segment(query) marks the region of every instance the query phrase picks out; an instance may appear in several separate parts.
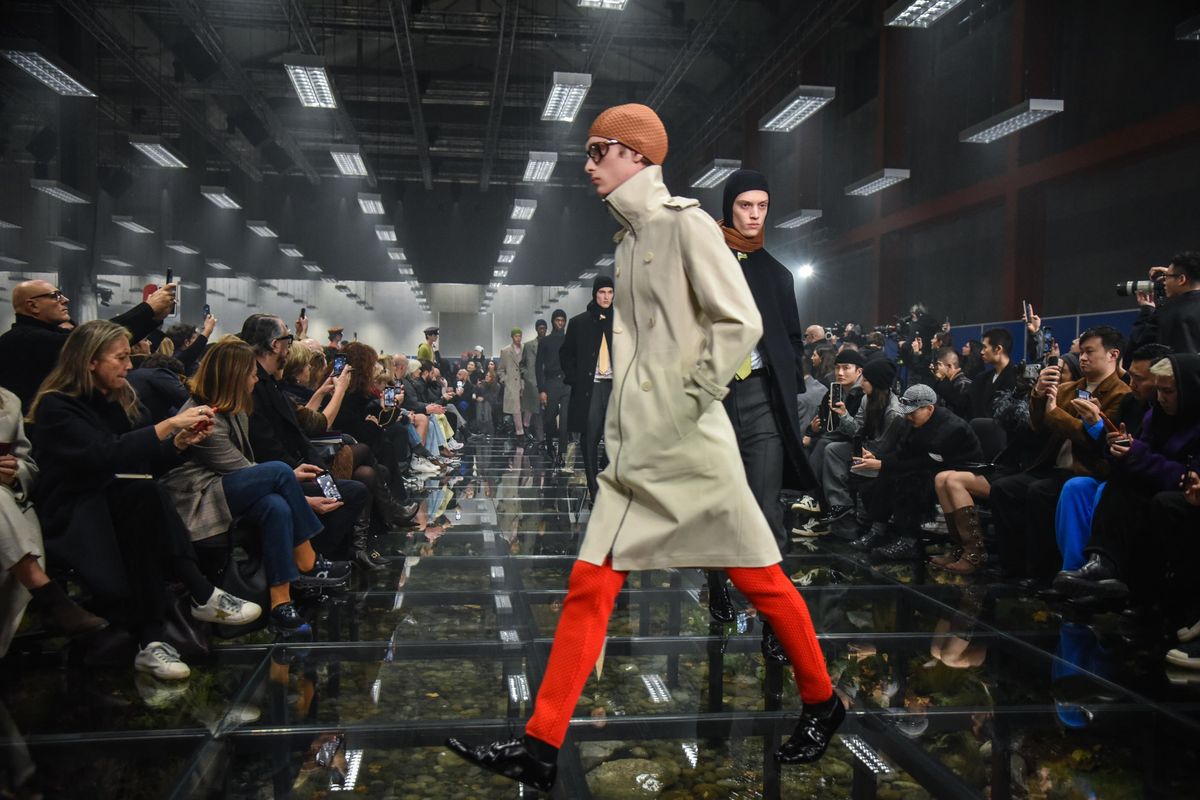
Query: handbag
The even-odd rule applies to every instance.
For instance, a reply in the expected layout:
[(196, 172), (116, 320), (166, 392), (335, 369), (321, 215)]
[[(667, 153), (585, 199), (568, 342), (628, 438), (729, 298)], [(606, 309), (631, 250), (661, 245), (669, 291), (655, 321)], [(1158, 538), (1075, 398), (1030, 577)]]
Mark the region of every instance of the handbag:
[(163, 623), (162, 637), (165, 641), (175, 647), (183, 659), (187, 661), (207, 658), (210, 652), (209, 627), (207, 623), (194, 619), (191, 615), (192, 598), (189, 592), (180, 585), (171, 592)]
[(248, 532), (243, 535), (240, 529), (243, 524), (253, 527), (248, 523), (237, 522), (231, 532), (231, 543), (220, 578), (220, 589), (241, 599), (257, 603), (263, 608), (263, 613), (257, 621), (244, 625), (214, 625), (215, 633), (219, 638), (233, 638), (261, 628), (267, 624), (270, 605), (269, 586), (261, 553), (250, 553), (238, 544), (255, 540), (258, 532)]

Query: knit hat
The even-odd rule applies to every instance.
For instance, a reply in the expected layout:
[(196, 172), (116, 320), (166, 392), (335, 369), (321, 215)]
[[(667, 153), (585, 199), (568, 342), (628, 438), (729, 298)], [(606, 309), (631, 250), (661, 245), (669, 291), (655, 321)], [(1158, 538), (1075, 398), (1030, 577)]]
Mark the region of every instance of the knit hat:
[(538, 319), (535, 323), (535, 330), (538, 328), (546, 328), (548, 327), (547, 323), (545, 319)]
[(861, 354), (857, 350), (849, 349), (844, 349), (838, 353), (835, 359), (835, 364), (851, 364), (862, 368), (865, 362)]
[(927, 406), (937, 406), (937, 393), (929, 386), (922, 384), (914, 384), (905, 391), (899, 402), (905, 412), (911, 412)]
[(588, 137), (598, 137), (616, 140), (646, 157), (652, 164), (661, 165), (668, 154), (668, 136), (661, 120), (651, 108), (640, 104), (626, 104), (608, 108), (597, 117), (589, 129)]
[(567, 314), (562, 308), (554, 310), (551, 316), (552, 321), (559, 318), (567, 319)]
[(764, 191), (769, 195), (770, 191), (767, 179), (763, 174), (757, 171), (748, 169), (739, 169), (730, 176), (725, 182), (722, 208), (722, 218), (726, 226), (733, 227), (733, 217), (732, 213), (733, 203), (740, 194), (751, 191), (758, 190)]
[(593, 280), (592, 295), (594, 301), (598, 292), (601, 288), (614, 288), (614, 283), (612, 278), (604, 275), (599, 275)]
[(476, 345), (474, 349), (475, 351), (476, 352), (481, 354), (485, 351), (482, 345)]
[(877, 390), (890, 390), (896, 376), (896, 365), (890, 360), (884, 357), (868, 358), (863, 366), (863, 377)]
[(519, 327), (513, 327), (510, 331), (510, 336), (514, 336), (519, 334), (523, 334), (523, 330)]

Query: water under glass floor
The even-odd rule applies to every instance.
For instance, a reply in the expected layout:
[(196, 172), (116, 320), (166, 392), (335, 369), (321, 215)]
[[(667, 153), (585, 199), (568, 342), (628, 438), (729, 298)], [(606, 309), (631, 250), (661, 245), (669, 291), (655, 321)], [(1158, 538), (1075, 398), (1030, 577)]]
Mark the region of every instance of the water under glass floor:
[[(554, 798), (636, 798), (1200, 798), (1190, 765), (1200, 738), (1200, 674), (1166, 670), (1160, 647), (1113, 615), (1072, 615), (1010, 587), (934, 578), (916, 564), (873, 569), (839, 543), (820, 539), (796, 548), (783, 565), (808, 602), (835, 685), (850, 704), (848, 720), (821, 762), (781, 769), (770, 756), (794, 725), (799, 702), (789, 668), (763, 662), (760, 621), (739, 596), (736, 620), (720, 625), (708, 617), (704, 574), (686, 569), (631, 573), (611, 623), (602, 673), (587, 681), (564, 746)], [(16, 797), (113, 798), (518, 798), (538, 793), (465, 765), (442, 745), (448, 735), (485, 740), (520, 733), (537, 691), (587, 515), (582, 471), (560, 475), (543, 457), (498, 439), (469, 445), (453, 475), (425, 482), (418, 530), (387, 533), (376, 544), (392, 563), (386, 569), (357, 577), (347, 594), (319, 599), (305, 608), (315, 630), (312, 643), (284, 644), (265, 631), (219, 640), (184, 683), (163, 683), (125, 669), (90, 669), (74, 663), (61, 640), (21, 640), (0, 667), (0, 784)]]

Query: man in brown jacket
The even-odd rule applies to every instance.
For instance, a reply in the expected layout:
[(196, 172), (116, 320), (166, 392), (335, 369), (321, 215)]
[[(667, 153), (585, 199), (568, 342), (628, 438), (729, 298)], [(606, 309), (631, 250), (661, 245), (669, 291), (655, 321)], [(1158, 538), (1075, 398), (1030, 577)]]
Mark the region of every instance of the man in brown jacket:
[(612, 357), (613, 386), (604, 434), (610, 464), (599, 477), (599, 491), (568, 589), (533, 715), (522, 738), (474, 747), (454, 738), (446, 744), (461, 757), (491, 771), (548, 792), (555, 782), (557, 753), (587, 679), (601, 655), (612, 610), (628, 571), (682, 567), (725, 568), (733, 583), (771, 624), (791, 663), (804, 710), (794, 735), (774, 753), (780, 763), (801, 763), (819, 760), (846, 711), (833, 690), (805, 603), (779, 564), (780, 554), (770, 528), (749, 487), (731, 422), (721, 402), (736, 371), (763, 334), (760, 316), (740, 268), (712, 221), (693, 199), (671, 196), (662, 181), (661, 164), (667, 153), (667, 134), (656, 114), (646, 106), (630, 104), (604, 110), (590, 128), (584, 169), (623, 230), (617, 234)]
[(1082, 379), (1060, 385), (1061, 369), (1057, 364), (1043, 369), (1033, 389), (1030, 404), (1031, 424), (1044, 440), (1042, 449), (1026, 471), (998, 479), (991, 484), (990, 495), (1002, 563), (1007, 577), (1024, 579), (1037, 586), (1046, 586), (1056, 571), (1058, 556), (1054, 528), (1056, 504), (1063, 484), (1073, 476), (1088, 475), (1104, 479), (1108, 468), (1103, 456), (1105, 419), (1113, 425), (1120, 424), (1120, 406), (1130, 389), (1120, 378), (1121, 351), (1125, 348), (1124, 336), (1112, 327), (1100, 326), (1082, 332), (1079, 341)]

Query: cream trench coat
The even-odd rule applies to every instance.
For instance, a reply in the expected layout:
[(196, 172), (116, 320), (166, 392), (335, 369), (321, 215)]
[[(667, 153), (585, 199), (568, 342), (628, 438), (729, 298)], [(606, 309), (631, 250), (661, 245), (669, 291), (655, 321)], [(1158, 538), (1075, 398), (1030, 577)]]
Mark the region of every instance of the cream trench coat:
[(497, 372), (504, 390), (502, 411), (506, 414), (522, 414), (522, 392), (524, 385), (521, 366), (521, 359), (516, 353), (512, 343), (501, 349)]
[(613, 568), (620, 571), (681, 567), (760, 567), (778, 563), (782, 557), (767, 522), (749, 488), (734, 431), (721, 401), (736, 370), (762, 336), (761, 318), (741, 270), (716, 225), (694, 199), (671, 197), (662, 181), (661, 168), (652, 165), (626, 181), (605, 199), (623, 229), (617, 236), (612, 354), (613, 388), (606, 421), (605, 444), (610, 464), (599, 477), (599, 491), (578, 558), (599, 565), (611, 556)]

